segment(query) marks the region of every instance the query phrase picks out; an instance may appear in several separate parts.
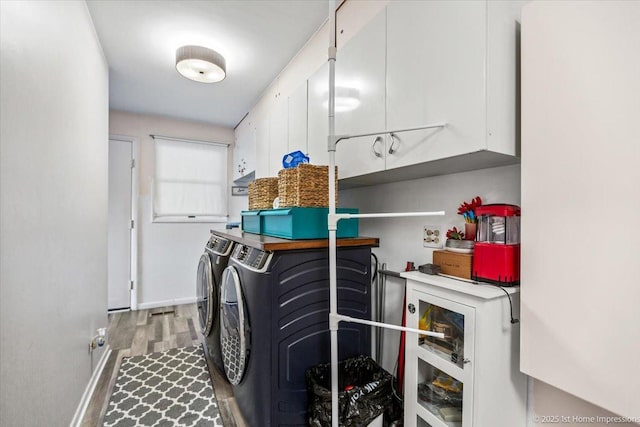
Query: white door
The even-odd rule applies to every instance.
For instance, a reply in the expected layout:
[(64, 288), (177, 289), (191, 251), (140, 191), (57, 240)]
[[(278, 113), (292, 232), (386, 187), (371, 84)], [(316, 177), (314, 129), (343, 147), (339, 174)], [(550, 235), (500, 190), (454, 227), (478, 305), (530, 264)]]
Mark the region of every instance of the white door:
[(132, 141), (109, 140), (109, 174), (108, 229), (108, 310), (130, 308), (131, 304), (130, 284), (131, 278), (131, 227), (132, 211), (131, 207), (132, 193)]

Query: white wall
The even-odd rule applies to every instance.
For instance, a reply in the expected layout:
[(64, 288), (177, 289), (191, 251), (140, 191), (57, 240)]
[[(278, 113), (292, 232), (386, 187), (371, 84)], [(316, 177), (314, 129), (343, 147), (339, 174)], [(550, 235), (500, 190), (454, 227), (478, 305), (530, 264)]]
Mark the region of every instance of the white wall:
[[(380, 238), (380, 247), (373, 250), (381, 263), (386, 263), (389, 270), (404, 271), (407, 261), (412, 261), (417, 266), (432, 262), (432, 249), (423, 247), (423, 225), (440, 225), (444, 233), (450, 227), (464, 228), (462, 216), (456, 214), (458, 207), (464, 201), (468, 202), (476, 196), (480, 196), (484, 203), (507, 203), (520, 205), (520, 166), (511, 166), (412, 180), (339, 191), (339, 206), (344, 207), (358, 207), (361, 213), (389, 212), (436, 211), (445, 210), (446, 216), (414, 218), (360, 219), (360, 234)], [(400, 324), (403, 310), (404, 280), (389, 277), (387, 281), (386, 302), (386, 322)], [(382, 366), (392, 373), (397, 357), (400, 334), (394, 331), (385, 331)]]
[[(534, 410), (530, 417), (533, 421), (532, 425), (538, 427), (547, 426), (551, 424), (559, 424), (563, 427), (600, 427), (615, 426), (617, 427), (636, 426), (640, 424), (621, 421), (619, 416), (609, 411), (592, 404), (541, 381), (533, 380), (534, 386), (534, 392), (532, 401)], [(554, 422), (555, 417), (564, 417), (562, 422)], [(640, 417), (637, 413), (635, 417)], [(609, 417), (609, 421), (605, 420)]]
[[(135, 171), (138, 175), (139, 189), (139, 200), (137, 224), (138, 254), (137, 299), (139, 308), (145, 308), (191, 302), (195, 302), (197, 263), (212, 229), (224, 229), (225, 224), (217, 223), (153, 223), (151, 209), (151, 192), (154, 169), (154, 148), (151, 134), (181, 138), (234, 144), (234, 130), (208, 124), (119, 111), (111, 111), (109, 119), (109, 134), (131, 137), (139, 143), (139, 154)], [(246, 201), (246, 197), (229, 197), (229, 206), (232, 220), (239, 218), (240, 204)], [(230, 145), (228, 169), (230, 183), (232, 175), (231, 164), (233, 147)]]
[(98, 349), (91, 358), (87, 347), (97, 328), (107, 326), (107, 239), (108, 79), (107, 65), (84, 2), (55, 1), (43, 2), (2, 2), (0, 6), (1, 49), (0, 228), (1, 239), (0, 252), (0, 426), (64, 426), (70, 423), (102, 350)]

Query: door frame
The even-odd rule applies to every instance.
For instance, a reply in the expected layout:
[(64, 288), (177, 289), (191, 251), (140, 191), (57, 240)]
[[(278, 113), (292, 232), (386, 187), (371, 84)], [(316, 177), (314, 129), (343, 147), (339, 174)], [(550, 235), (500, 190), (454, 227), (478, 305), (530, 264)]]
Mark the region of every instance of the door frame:
[(109, 134), (109, 141), (113, 140), (117, 141), (130, 142), (132, 145), (131, 194), (131, 221), (133, 221), (133, 227), (130, 231), (130, 252), (131, 256), (130, 263), (130, 281), (134, 283), (130, 293), (130, 310), (135, 312), (138, 308), (138, 264), (137, 260), (138, 248), (138, 231), (140, 227), (139, 223), (138, 204), (138, 182), (139, 178), (138, 174), (139, 144), (137, 138), (121, 135)]

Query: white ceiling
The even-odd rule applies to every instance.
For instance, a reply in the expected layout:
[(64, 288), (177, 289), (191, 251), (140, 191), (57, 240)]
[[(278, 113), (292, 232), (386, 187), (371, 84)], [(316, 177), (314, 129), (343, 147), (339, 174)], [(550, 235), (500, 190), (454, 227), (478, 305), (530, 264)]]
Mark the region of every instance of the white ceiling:
[[(206, 122), (233, 128), (253, 106), (267, 87), (327, 18), (329, 6), (327, 0), (231, 0), (195, 1), (173, 0), (166, 1), (150, 0), (115, 1), (111, 0), (88, 0), (87, 4), (109, 65), (109, 83), (110, 109), (160, 115)], [(207, 84), (190, 81), (178, 74), (175, 68), (175, 51), (182, 45), (201, 45), (217, 51), (225, 57), (227, 66), (227, 77), (220, 83)]]

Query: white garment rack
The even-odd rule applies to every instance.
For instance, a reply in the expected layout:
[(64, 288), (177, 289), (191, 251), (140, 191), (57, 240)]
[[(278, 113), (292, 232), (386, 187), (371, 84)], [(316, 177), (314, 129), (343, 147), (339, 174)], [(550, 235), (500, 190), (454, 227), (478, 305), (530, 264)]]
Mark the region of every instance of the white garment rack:
[(335, 92), (336, 30), (336, 0), (329, 0), (329, 25), (330, 45), (328, 50), (329, 72), (329, 91), (328, 114), (329, 123), (328, 134), (329, 172), (328, 184), (329, 198), (328, 228), (329, 234), (329, 270), (330, 304), (329, 324), (331, 348), (331, 363), (332, 427), (339, 427), (338, 386), (338, 328), (341, 321), (416, 333), (440, 338), (444, 338), (444, 334), (355, 318), (339, 314), (337, 304), (337, 247), (336, 234), (338, 221), (342, 219), (359, 218), (378, 218), (424, 216), (439, 216), (444, 215), (445, 211), (425, 212), (354, 214), (336, 214), (335, 193), (335, 155), (337, 143), (351, 138), (395, 133), (409, 131), (445, 127), (447, 123), (438, 123), (417, 127), (360, 134), (335, 136)]

